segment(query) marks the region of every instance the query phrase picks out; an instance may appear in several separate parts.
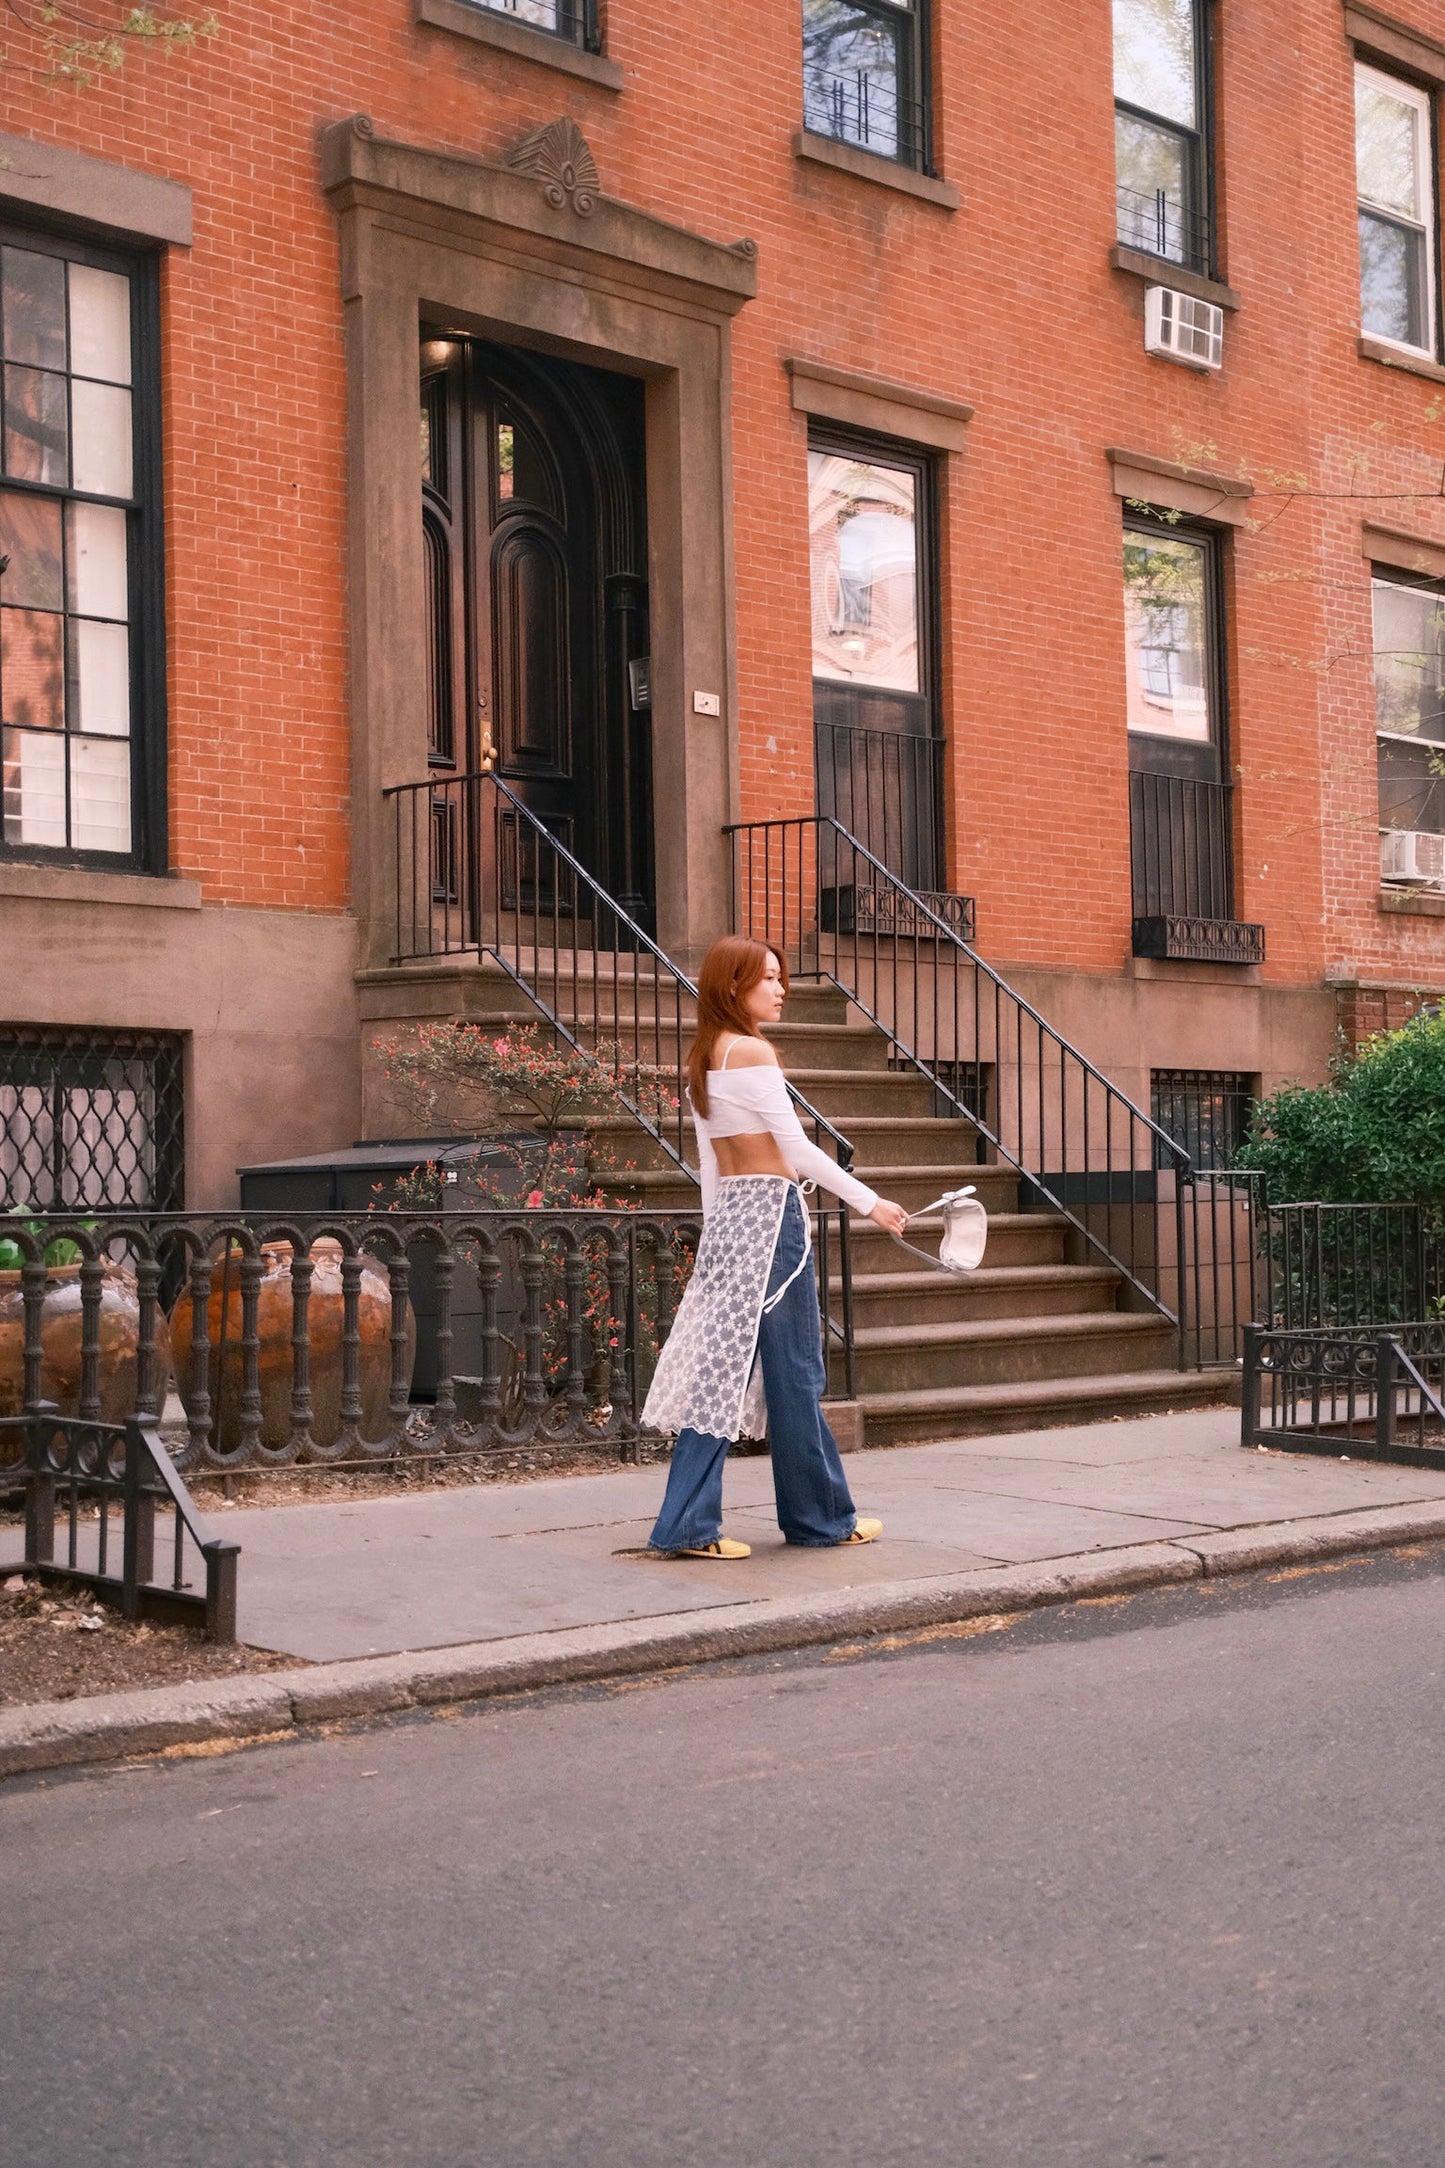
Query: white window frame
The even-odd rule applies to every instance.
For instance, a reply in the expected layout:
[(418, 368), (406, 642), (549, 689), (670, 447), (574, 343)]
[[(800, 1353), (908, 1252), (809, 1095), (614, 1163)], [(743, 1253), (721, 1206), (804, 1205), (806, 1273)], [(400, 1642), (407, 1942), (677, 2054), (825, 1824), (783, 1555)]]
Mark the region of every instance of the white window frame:
[[(1403, 103), (1414, 106), (1421, 116), (1423, 127), (1423, 149), (1420, 172), (1423, 187), (1425, 219), (1421, 230), (1425, 245), (1425, 341), (1418, 346), (1366, 328), (1360, 318), (1363, 335), (1401, 351), (1434, 360), (1437, 354), (1437, 192), (1435, 166), (1434, 98), (1430, 91), (1417, 83), (1385, 71), (1364, 60), (1356, 60), (1353, 82), (1366, 78)], [(1376, 204), (1359, 193), (1357, 181), (1357, 216), (1360, 211), (1399, 225), (1417, 224), (1387, 206)], [(1356, 147), (1358, 175), (1358, 133)]]

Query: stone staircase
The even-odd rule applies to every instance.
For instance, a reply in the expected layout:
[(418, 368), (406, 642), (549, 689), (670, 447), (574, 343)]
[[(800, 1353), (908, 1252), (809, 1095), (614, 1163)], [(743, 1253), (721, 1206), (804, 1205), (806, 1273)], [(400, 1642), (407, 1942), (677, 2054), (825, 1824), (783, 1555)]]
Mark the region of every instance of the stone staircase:
[[(831, 988), (795, 985), (784, 1022), (769, 1034), (796, 1089), (855, 1145), (855, 1171), (880, 1193), (916, 1209), (950, 1188), (973, 1181), (991, 1217), (984, 1267), (965, 1280), (931, 1270), (868, 1222), (852, 1219), (855, 1380), (870, 1446), (1016, 1430), (1226, 1401), (1238, 1395), (1236, 1372), (1177, 1370), (1175, 1330), (1154, 1312), (1129, 1306), (1124, 1276), (1095, 1257), (1063, 1216), (1019, 1209), (1019, 1178), (1010, 1166), (978, 1162), (978, 1134), (968, 1121), (934, 1116), (931, 1087), (923, 1077), (889, 1067), (887, 1041), (872, 1025), (850, 1020), (845, 997)], [(655, 1208), (695, 1206), (697, 1188), (635, 1122), (589, 1124), (627, 1175), (607, 1177), (608, 1190)], [(447, 1000), (441, 1010), (482, 1020), (526, 1014), (516, 988), (499, 972), (472, 964), (462, 1000)], [(571, 1020), (582, 1038), (609, 1035), (614, 1021), (606, 1005)], [(938, 1218), (912, 1231), (922, 1247), (938, 1240)], [(380, 1008), (363, 998), (363, 1008), (380, 1020)]]

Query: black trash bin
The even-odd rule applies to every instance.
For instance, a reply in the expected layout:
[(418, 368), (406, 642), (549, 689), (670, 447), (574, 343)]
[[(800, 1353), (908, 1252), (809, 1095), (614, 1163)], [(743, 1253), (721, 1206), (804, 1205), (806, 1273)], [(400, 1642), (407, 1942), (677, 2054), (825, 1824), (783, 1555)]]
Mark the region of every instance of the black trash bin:
[[(535, 1133), (517, 1132), (481, 1139), (380, 1139), (325, 1153), (238, 1169), (241, 1208), (249, 1212), (306, 1213), (383, 1211), (397, 1200), (398, 1184), (429, 1163), (436, 1165), (442, 1180), (441, 1212), (463, 1214), (480, 1203), (478, 1177), (484, 1170), (506, 1203), (519, 1202), (532, 1182), (529, 1173), (515, 1164), (515, 1152), (541, 1152), (545, 1140)], [(412, 1399), (433, 1400), (439, 1375), (434, 1251), (428, 1243), (415, 1243), (410, 1252), (409, 1292), (418, 1330)], [(474, 1273), (460, 1270), (452, 1279), (452, 1375), (473, 1375), (481, 1373), (480, 1290)], [(522, 1295), (516, 1276), (505, 1261), (496, 1297), (499, 1330), (515, 1339), (521, 1321)]]

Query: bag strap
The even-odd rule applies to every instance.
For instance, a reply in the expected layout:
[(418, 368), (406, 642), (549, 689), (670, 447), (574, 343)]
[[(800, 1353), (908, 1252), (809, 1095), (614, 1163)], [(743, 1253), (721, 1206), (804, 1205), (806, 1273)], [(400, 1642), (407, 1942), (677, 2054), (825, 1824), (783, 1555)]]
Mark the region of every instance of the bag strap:
[[(910, 1222), (957, 1200), (976, 1195), (976, 1185), (970, 1185), (945, 1193), (940, 1198), (908, 1215)], [(933, 1267), (951, 1274), (960, 1269), (944, 1263), (941, 1257), (925, 1252), (896, 1233), (891, 1237), (898, 1246), (908, 1251)]]

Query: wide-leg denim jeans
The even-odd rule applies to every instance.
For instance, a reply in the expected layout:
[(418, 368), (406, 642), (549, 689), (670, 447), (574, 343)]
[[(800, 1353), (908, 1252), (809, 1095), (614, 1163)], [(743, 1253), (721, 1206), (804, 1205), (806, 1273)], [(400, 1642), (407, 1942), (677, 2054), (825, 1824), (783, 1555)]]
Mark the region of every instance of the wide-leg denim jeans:
[[(791, 1186), (785, 1206), (768, 1284), (768, 1296), (787, 1287), (775, 1307), (763, 1310), (757, 1347), (763, 1375), (778, 1522), (788, 1543), (821, 1548), (842, 1542), (853, 1531), (856, 1515), (835, 1440), (819, 1406), (826, 1384), (816, 1287), (811, 1262), (800, 1271), (808, 1246), (804, 1207), (798, 1187)], [(665, 1551), (701, 1548), (721, 1534), (723, 1468), (730, 1441), (684, 1428), (675, 1443), (662, 1510), (650, 1537), (651, 1547)]]

